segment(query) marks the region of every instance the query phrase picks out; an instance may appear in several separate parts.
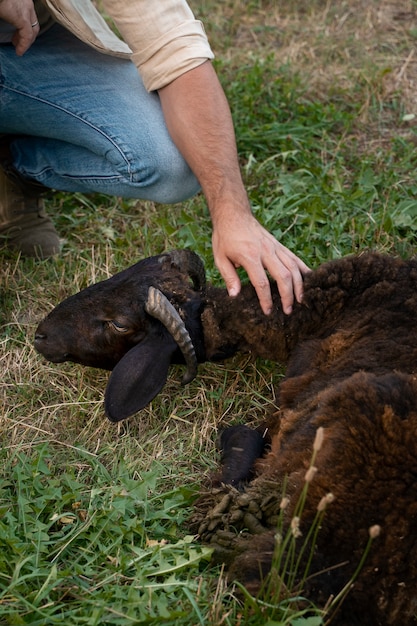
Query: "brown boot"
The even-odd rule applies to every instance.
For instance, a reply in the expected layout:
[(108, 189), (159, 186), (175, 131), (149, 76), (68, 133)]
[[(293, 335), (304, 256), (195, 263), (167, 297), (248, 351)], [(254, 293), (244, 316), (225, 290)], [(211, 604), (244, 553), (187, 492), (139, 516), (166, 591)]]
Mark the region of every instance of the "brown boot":
[(41, 258), (48, 258), (60, 252), (60, 243), (58, 235), (50, 219), (45, 213), (43, 199), (37, 194), (29, 191), (29, 185), (27, 190), (10, 177), (0, 167), (0, 246), (3, 242), (7, 247), (21, 252), (23, 256)]

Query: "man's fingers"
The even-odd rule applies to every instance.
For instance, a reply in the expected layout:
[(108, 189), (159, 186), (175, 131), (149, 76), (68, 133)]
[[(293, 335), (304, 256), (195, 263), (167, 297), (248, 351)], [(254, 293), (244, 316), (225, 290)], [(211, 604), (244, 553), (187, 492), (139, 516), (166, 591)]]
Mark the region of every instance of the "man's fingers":
[(257, 294), (260, 305), (265, 315), (269, 315), (272, 311), (273, 304), (270, 283), (262, 264), (258, 264), (254, 269), (253, 265), (245, 267), (249, 278)]
[(35, 10), (33, 0), (0, 0), (0, 20), (4, 21), (14, 27), (14, 32), (11, 40), (14, 46), (17, 55), (22, 56), (29, 48), (32, 45), (40, 31), (39, 24)]
[[(28, 50), (35, 40), (40, 30), (38, 21), (35, 14), (35, 17), (33, 17), (31, 22), (26, 22), (22, 27), (17, 29), (13, 35), (12, 42), (15, 47), (16, 55), (21, 56)], [(36, 24), (33, 27), (32, 24)]]
[[(284, 257), (284, 261), (274, 254), (274, 258), (263, 263), (260, 259), (256, 264), (251, 258), (250, 263), (242, 261), (241, 265), (245, 270), (257, 294), (261, 308), (265, 315), (269, 315), (272, 311), (273, 303), (270, 282), (265, 270), (270, 272), (272, 278), (276, 281), (281, 300), (283, 310), (285, 314), (290, 314), (293, 308), (294, 298), (301, 303), (303, 291), (303, 275), (311, 270), (296, 257)], [(233, 297), (240, 293), (241, 283), (233, 263), (226, 259), (221, 262), (217, 261), (217, 267), (223, 278), (229, 295)]]
[(293, 276), (293, 284), (294, 294), (297, 302), (301, 302), (302, 300), (304, 288), (304, 276), (311, 271), (309, 267), (303, 263), (299, 268), (298, 266), (298, 270)]
[(233, 264), (227, 259), (223, 260), (225, 261), (220, 262), (216, 260), (216, 264), (219, 271), (221, 275), (225, 282), (226, 288), (228, 292), (229, 296), (234, 297), (238, 295), (240, 291), (241, 287), (241, 283), (238, 275)]
[[(225, 281), (229, 296), (237, 295), (240, 290), (240, 281), (235, 268), (242, 267), (246, 272), (257, 294), (262, 311), (267, 315), (271, 313), (273, 305), (271, 286), (267, 273), (276, 281), (282, 304), (282, 308), (285, 314), (291, 313), (295, 300), (301, 303), (303, 292), (303, 276), (310, 271), (306, 264), (279, 242), (256, 221), (252, 221), (249, 226), (239, 223), (237, 228), (227, 240), (220, 237), (215, 230), (213, 234), (213, 249), (216, 265)], [(229, 235), (232, 229), (228, 228)], [(237, 237), (241, 231), (243, 234)]]
[(287, 249), (279, 243), (279, 248), (275, 255), (275, 258), (264, 264), (272, 277), (276, 282), (281, 299), (283, 311), (287, 314), (291, 313), (295, 296), (296, 302), (301, 302), (303, 294), (304, 282), (303, 276), (310, 271), (307, 265)]
[(289, 314), (292, 312), (294, 300), (294, 296), (297, 301), (300, 302), (302, 298), (303, 288), (303, 278), (297, 267), (291, 270), (284, 266), (280, 272), (276, 279), (278, 290), (281, 298), (282, 308), (285, 314)]
[(255, 271), (252, 265), (245, 268), (252, 283), (257, 293), (263, 312), (268, 315), (272, 310), (272, 305), (271, 286), (265, 271), (268, 271), (272, 278), (276, 281), (281, 300), (283, 310), (285, 314), (290, 314), (293, 308), (294, 298), (300, 303), (302, 299), (304, 283), (303, 276), (311, 270), (299, 259), (284, 247), (280, 246), (279, 252), (274, 253), (261, 260)]

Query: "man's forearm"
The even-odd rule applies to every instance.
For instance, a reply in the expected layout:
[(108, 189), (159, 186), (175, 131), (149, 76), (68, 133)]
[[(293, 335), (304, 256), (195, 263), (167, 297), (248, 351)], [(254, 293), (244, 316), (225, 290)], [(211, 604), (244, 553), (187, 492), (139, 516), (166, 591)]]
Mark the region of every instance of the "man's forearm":
[(236, 210), (250, 212), (250, 207), (241, 177), (231, 115), (227, 101), (211, 63), (207, 62), (186, 73), (159, 92), (166, 122), (172, 138), (197, 177), (201, 185), (215, 226), (217, 213), (223, 211), (225, 206), (233, 206)]

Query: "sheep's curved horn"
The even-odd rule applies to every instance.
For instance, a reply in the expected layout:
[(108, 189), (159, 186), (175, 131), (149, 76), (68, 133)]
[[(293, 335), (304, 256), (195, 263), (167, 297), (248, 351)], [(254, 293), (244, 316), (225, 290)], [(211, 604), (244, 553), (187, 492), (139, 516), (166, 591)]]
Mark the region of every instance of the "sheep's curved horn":
[(183, 321), (177, 311), (164, 294), (156, 288), (151, 286), (148, 291), (148, 298), (145, 304), (145, 310), (148, 314), (157, 319), (164, 325), (178, 345), (184, 357), (187, 367), (187, 369), (183, 377), (182, 382), (184, 385), (190, 382), (196, 377), (198, 363), (192, 341)]
[(204, 265), (200, 257), (193, 251), (186, 249), (180, 249), (176, 250), (173, 250), (167, 253), (164, 257), (169, 259), (172, 264), (189, 275), (193, 283), (194, 289), (198, 291), (202, 291), (205, 289), (206, 281), (206, 274)]

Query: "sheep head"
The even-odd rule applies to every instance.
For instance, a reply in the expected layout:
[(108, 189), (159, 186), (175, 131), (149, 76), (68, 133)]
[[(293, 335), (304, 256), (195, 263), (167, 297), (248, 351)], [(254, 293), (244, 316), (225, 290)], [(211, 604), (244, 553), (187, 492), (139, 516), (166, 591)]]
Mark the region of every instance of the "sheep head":
[(188, 367), (182, 382), (187, 383), (196, 376), (197, 362), (205, 359), (200, 319), (205, 283), (204, 265), (196, 254), (186, 250), (179, 250), (145, 259), (108, 279), (90, 286), (60, 303), (38, 326), (35, 335), (35, 348), (48, 360), (55, 363), (70, 361), (98, 368), (113, 370), (106, 389), (105, 408), (108, 417), (113, 421), (124, 419), (144, 407), (159, 393), (166, 381), (170, 364), (185, 362)]

